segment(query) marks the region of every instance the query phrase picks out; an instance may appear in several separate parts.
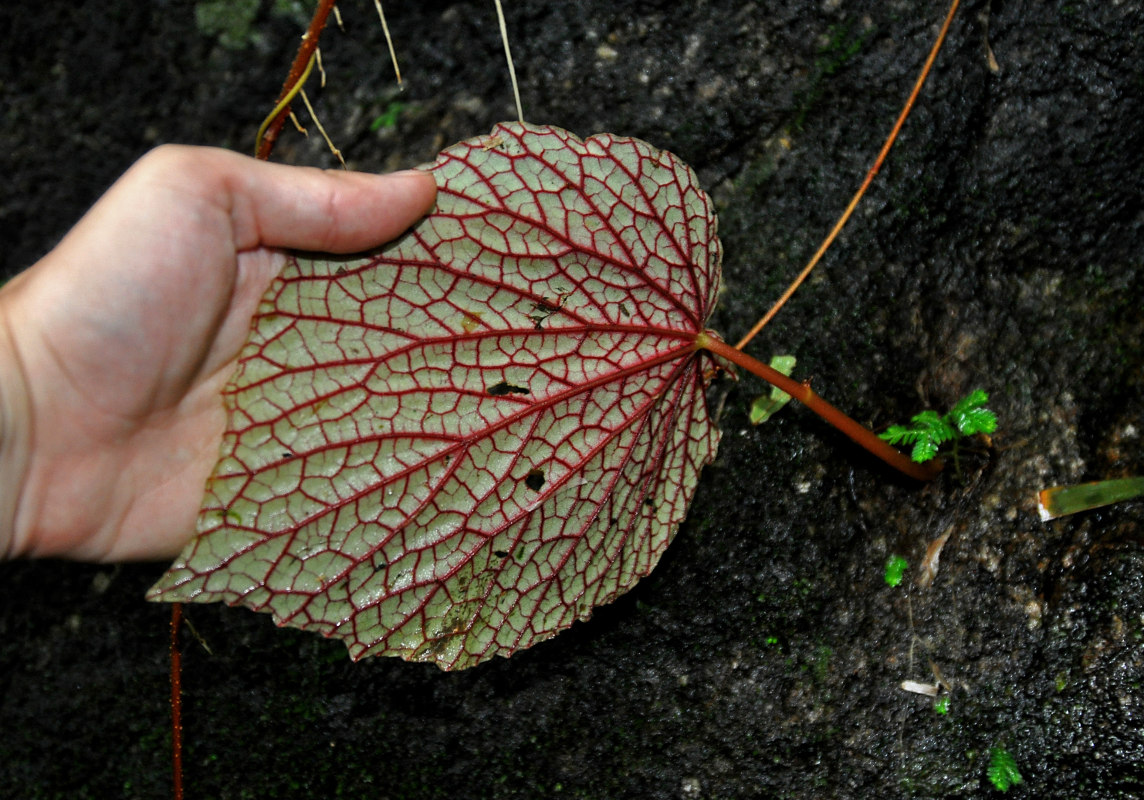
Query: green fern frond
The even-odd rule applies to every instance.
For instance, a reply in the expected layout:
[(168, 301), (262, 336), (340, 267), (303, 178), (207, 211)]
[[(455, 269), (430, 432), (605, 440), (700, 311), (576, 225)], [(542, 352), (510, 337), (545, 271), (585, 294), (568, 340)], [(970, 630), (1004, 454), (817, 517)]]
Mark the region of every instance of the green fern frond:
[(886, 431), (878, 436), (892, 445), (905, 444), (913, 444), (923, 432), (895, 424), (890, 426)]
[(1015, 760), (1011, 754), (1002, 747), (996, 746), (990, 750), (990, 765), (987, 774), (993, 786), (1002, 792), (1007, 792), (1011, 787), (1023, 783), (1023, 778), (1018, 769)]
[(955, 424), (963, 435), (970, 436), (977, 434), (992, 434), (997, 428), (997, 417), (992, 411), (982, 408), (968, 410), (962, 415), (955, 418)]
[(988, 400), (988, 394), (979, 389), (971, 392), (957, 402), (948, 414), (940, 415), (934, 410), (925, 410), (912, 417), (910, 426), (892, 425), (879, 437), (891, 444), (912, 446), (911, 460), (921, 463), (934, 458), (943, 444), (954, 440), (955, 449), (958, 437), (967, 437), (979, 434), (992, 434), (997, 428), (997, 418), (993, 412), (983, 407)]
[(911, 420), (916, 428), (925, 432), (927, 438), (939, 445), (956, 437), (957, 432), (945, 417), (938, 415), (936, 411), (926, 410), (914, 416)]
[(971, 392), (955, 404), (947, 416), (961, 433), (965, 436), (971, 436), (977, 434), (991, 434), (996, 430), (997, 422), (996, 415), (991, 411), (983, 407), (988, 400), (988, 394), (982, 390), (978, 389)]
[(956, 402), (951, 409), (950, 414), (955, 417), (973, 408), (981, 408), (988, 400), (988, 395), (983, 389), (975, 389)]
[(911, 451), (911, 459), (917, 463), (923, 463), (935, 457), (939, 449), (939, 443), (932, 439), (921, 439), (915, 443)]

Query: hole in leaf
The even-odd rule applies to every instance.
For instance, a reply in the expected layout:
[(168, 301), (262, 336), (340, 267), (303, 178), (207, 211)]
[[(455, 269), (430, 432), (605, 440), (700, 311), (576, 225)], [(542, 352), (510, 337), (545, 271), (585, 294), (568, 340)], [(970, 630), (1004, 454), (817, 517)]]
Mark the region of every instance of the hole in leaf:
[(543, 471), (539, 469), (532, 469), (527, 475), (525, 479), (525, 484), (534, 491), (540, 491), (546, 481), (546, 479)]
[[(549, 302), (547, 297), (541, 302), (532, 302), (533, 313), (527, 316), (533, 323), (536, 330), (541, 330), (543, 322), (549, 317), (560, 310), (560, 305), (554, 305)], [(558, 301), (562, 304), (563, 300)]]
[(529, 394), (530, 390), (526, 387), (522, 387), (510, 384), (505, 381), (502, 381), (488, 388), (488, 394), (495, 396), (502, 396), (510, 393)]

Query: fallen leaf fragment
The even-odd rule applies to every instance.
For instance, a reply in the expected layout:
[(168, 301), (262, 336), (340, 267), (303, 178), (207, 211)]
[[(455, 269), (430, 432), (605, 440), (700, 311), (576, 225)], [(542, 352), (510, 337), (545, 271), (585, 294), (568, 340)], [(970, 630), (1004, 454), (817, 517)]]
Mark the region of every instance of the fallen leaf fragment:
[(937, 684), (924, 683), (910, 680), (905, 680), (900, 684), (900, 688), (905, 691), (916, 694), (932, 697), (936, 697), (940, 688)]
[(952, 534), (954, 528), (950, 527), (945, 533), (930, 542), (919, 569), (918, 586), (923, 589), (931, 586), (937, 574), (942, 550)]
[(1144, 476), (1137, 476), (1071, 485), (1051, 487), (1040, 491), (1038, 495), (1038, 508), (1041, 521), (1048, 521), (1063, 516), (1088, 510), (1139, 497), (1144, 495)]

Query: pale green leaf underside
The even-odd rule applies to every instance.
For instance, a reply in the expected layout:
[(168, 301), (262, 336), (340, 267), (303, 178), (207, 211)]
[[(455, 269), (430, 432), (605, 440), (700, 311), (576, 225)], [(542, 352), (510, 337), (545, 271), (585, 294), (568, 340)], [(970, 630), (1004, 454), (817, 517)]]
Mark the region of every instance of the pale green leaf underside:
[(582, 141), (558, 129), (510, 123), (443, 151), (431, 168), (439, 187), (437, 209), (403, 238), (372, 255), (346, 258), (293, 258), (263, 300), (236, 374), (224, 394), (229, 416), (222, 455), (208, 486), (196, 536), (148, 596), (156, 600), (237, 603), (272, 614), (277, 622), (344, 638), (352, 655), (393, 654), (459, 669), (546, 639), (625, 591), (654, 567), (685, 515), (702, 467), (714, 457), (719, 435), (707, 416), (703, 377), (711, 362), (693, 346), (716, 301), (720, 253), (711, 206), (686, 164), (637, 140), (602, 135)]

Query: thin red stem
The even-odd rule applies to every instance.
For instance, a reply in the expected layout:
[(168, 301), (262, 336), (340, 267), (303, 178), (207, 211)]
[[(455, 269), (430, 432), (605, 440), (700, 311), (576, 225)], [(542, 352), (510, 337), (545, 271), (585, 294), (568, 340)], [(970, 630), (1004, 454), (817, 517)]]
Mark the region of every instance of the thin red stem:
[(170, 626), (170, 662), (172, 733), (173, 795), (176, 800), (183, 800), (183, 746), (181, 672), (181, 650), (179, 640), (182, 612), (181, 602), (172, 603), (172, 610)]
[(733, 347), (713, 337), (704, 334), (698, 337), (696, 343), (698, 347), (705, 349), (745, 369), (792, 396), (860, 446), (886, 463), (908, 476), (921, 481), (931, 480), (940, 472), (942, 465), (939, 459), (923, 464), (916, 463), (882, 440), (875, 434), (821, 398), (806, 384), (800, 383)]
[(946, 37), (960, 0), (953, 0), (943, 24), (926, 61), (905, 104), (875, 161), (858, 190), (842, 214), (803, 270), (771, 308), (735, 346), (740, 350), (763, 329), (806, 279), (825, 254), (848, 221), (876, 175), (895, 141), (906, 119), (909, 115), (929, 74)]
[[(318, 45), (319, 38), (337, 0), (321, 0), (312, 18), (307, 31), (303, 38), (293, 63), (275, 103), (281, 102), (301, 79)], [(290, 112), (288, 105), (281, 109), (268, 126), (258, 146), (256, 157), (263, 160), (268, 159), (282, 127)]]
[[(181, 673), (181, 651), (179, 639), (182, 617), (181, 603), (172, 603), (170, 627), (170, 673), (172, 724), (172, 759), (173, 795), (176, 800), (183, 800), (183, 739)], [(305, 77), (328, 17), (337, 0), (321, 0), (312, 18), (278, 98), (276, 104), (286, 98)], [(256, 157), (262, 160), (268, 159), (283, 124), (289, 113), (289, 106), (285, 105), (268, 125), (258, 144)]]

